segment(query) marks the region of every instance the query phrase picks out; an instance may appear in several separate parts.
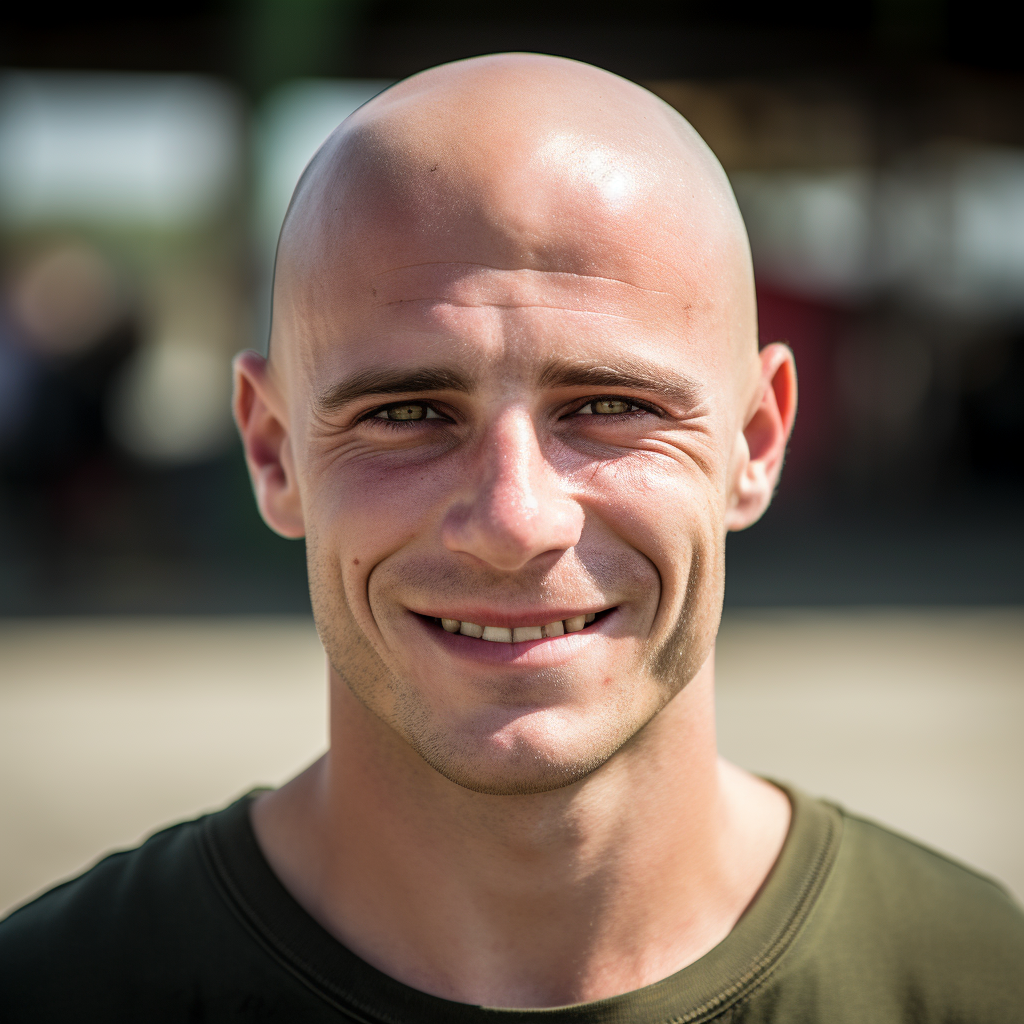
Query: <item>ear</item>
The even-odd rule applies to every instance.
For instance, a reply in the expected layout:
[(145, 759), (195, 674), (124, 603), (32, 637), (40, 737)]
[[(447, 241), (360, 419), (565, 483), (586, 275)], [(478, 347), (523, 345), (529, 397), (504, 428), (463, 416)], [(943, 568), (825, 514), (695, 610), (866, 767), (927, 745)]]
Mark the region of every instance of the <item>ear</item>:
[(279, 392), (269, 372), (267, 360), (256, 352), (246, 351), (236, 356), (233, 363), (234, 382), (233, 413), (241, 437), (258, 507), (264, 520), (271, 529), (286, 538), (300, 538), (305, 534), (303, 517), (287, 422)]
[(760, 351), (760, 374), (756, 390), (741, 434), (737, 441), (732, 474), (732, 484), (725, 521), (728, 530), (740, 530), (750, 526), (761, 517), (769, 505), (781, 472), (787, 443), (791, 433), (796, 412), (797, 398), (796, 370), (792, 351), (783, 343), (773, 343)]

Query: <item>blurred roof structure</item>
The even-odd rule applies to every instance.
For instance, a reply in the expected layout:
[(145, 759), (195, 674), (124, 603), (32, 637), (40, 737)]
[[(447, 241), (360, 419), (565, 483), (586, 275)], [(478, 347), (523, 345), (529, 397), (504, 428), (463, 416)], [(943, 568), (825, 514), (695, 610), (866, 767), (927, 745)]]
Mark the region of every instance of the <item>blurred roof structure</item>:
[(795, 72), (900, 74), (911, 64), (946, 64), (1000, 75), (1020, 73), (1024, 60), (1006, 5), (987, 0), (839, 0), (825, 5), (785, 0), (769, 5), (751, 0), (729, 2), (660, 0), (522, 0), (513, 7), (497, 7), (474, 0), (161, 0), (141, 4), (124, 0), (100, 0), (91, 4), (20, 5), (5, 12), (0, 64), (12, 67), (206, 72), (231, 78), (259, 94), (290, 78), (316, 76), (400, 77), (439, 62), (497, 50), (524, 49), (552, 52), (596, 63), (629, 77), (652, 78), (786, 75)]

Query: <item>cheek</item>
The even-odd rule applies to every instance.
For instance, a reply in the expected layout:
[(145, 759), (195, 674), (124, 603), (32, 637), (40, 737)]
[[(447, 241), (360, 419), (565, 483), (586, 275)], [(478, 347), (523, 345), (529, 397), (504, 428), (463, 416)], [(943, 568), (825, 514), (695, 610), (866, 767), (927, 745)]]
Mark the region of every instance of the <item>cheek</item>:
[(457, 472), (449, 458), (411, 466), (357, 458), (311, 466), (303, 476), (303, 509), (309, 535), (317, 541), (309, 557), (316, 560), (321, 577), (328, 576), (343, 587), (347, 601), (357, 617), (366, 604), (367, 583), (376, 567), (393, 553), (412, 544), (429, 543), (437, 533), (446, 498), (451, 495)]
[(376, 707), (381, 699), (380, 680), (396, 671), (380, 642), (381, 616), (388, 614), (388, 602), (373, 601), (375, 570), (395, 552), (430, 535), (432, 511), (449, 486), (435, 467), (383, 467), (359, 460), (332, 464), (326, 460), (321, 465), (307, 466), (303, 479), (303, 507), (307, 523), (307, 555), (311, 598), (318, 632), (334, 668), (367, 706)]
[(319, 525), (322, 532), (331, 532), (342, 546), (363, 548), (366, 557), (372, 560), (377, 553), (393, 549), (395, 542), (392, 538), (404, 538), (421, 531), (430, 511), (450, 488), (450, 472), (432, 462), (409, 466), (382, 459), (362, 459), (356, 457), (333, 466), (329, 464), (308, 474), (304, 509)]
[(657, 575), (658, 605), (652, 627), (653, 636), (666, 637), (677, 634), (682, 620), (686, 619), (699, 635), (707, 632), (704, 619), (718, 616), (724, 576), (724, 504), (718, 482), (687, 466), (657, 458), (620, 459), (593, 476), (587, 490), (592, 512), (618, 537), (648, 559)]
[(587, 479), (584, 499), (589, 507), (625, 541), (648, 557), (664, 575), (675, 572), (681, 558), (698, 545), (703, 546), (720, 534), (724, 509), (721, 492), (715, 483), (697, 470), (661, 456), (638, 455), (608, 463)]

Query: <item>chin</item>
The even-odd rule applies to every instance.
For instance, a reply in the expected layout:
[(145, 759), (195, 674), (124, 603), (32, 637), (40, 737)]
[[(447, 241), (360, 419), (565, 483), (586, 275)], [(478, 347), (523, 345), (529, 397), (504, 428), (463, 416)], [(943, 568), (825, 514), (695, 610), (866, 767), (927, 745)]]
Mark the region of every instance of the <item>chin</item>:
[(482, 763), (473, 759), (433, 759), (424, 757), (428, 764), (449, 781), (465, 789), (482, 794), (502, 796), (524, 796), (556, 791), (581, 781), (602, 765), (607, 758), (588, 764), (577, 762), (559, 764), (549, 761), (528, 765), (500, 766)]
[[(427, 764), (445, 778), (463, 788), (484, 794), (514, 796), (536, 794), (558, 790), (574, 784), (589, 776), (607, 762), (632, 734), (633, 730), (595, 737), (593, 729), (587, 729), (580, 723), (579, 735), (573, 736), (562, 721), (558, 730), (550, 729), (551, 723), (524, 722), (520, 721), (484, 736), (456, 737), (447, 732), (426, 737), (410, 737), (412, 745)], [(550, 734), (557, 730), (557, 738)]]

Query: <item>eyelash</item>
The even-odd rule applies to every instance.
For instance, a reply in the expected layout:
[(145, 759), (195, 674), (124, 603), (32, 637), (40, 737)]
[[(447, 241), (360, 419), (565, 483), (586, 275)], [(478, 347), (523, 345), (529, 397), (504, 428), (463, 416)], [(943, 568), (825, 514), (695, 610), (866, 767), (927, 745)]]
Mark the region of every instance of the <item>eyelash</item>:
[[(591, 413), (596, 419), (617, 420), (644, 412), (660, 417), (663, 413), (655, 407), (636, 399), (613, 395), (601, 395), (588, 398), (569, 412), (564, 418), (585, 414), (580, 410), (599, 402), (621, 402), (633, 407), (621, 413)], [(392, 420), (380, 415), (390, 409), (408, 405), (418, 405), (434, 412), (437, 419), (450, 422), (450, 418), (439, 410), (431, 402), (397, 402), (372, 409), (361, 417), (362, 422), (373, 421), (378, 425), (391, 429), (403, 430), (423, 422), (430, 417), (425, 416), (417, 420)]]

